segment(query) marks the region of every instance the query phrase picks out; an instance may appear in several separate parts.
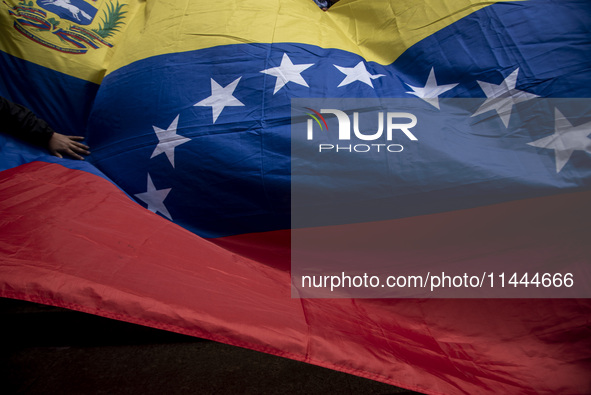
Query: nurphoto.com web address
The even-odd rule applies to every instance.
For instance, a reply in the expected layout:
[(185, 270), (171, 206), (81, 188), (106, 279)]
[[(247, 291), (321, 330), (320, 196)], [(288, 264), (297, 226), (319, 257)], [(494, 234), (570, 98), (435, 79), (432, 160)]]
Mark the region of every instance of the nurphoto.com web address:
[(338, 289), (355, 288), (416, 288), (427, 289), (432, 292), (440, 288), (485, 288), (506, 287), (559, 288), (563, 287), (568, 288), (574, 286), (574, 278), (572, 273), (516, 273), (505, 273), (483, 272), (478, 275), (470, 275), (466, 273), (459, 275), (450, 275), (443, 272), (435, 274), (429, 272), (424, 275), (388, 275), (383, 280), (381, 276), (365, 274), (359, 275), (349, 275), (342, 271), (340, 275), (301, 275), (301, 288), (321, 288), (328, 289), (332, 292)]

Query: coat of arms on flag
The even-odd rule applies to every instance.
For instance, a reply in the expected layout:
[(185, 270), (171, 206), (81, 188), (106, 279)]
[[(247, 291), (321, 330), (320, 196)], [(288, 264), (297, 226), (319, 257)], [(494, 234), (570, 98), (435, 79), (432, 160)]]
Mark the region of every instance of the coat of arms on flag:
[(112, 47), (112, 43), (107, 39), (120, 30), (124, 22), (126, 12), (124, 8), (125, 4), (121, 4), (117, 1), (97, 0), (86, 1), (82, 0), (20, 0), (16, 5), (10, 6), (7, 2), (3, 2), (8, 8), (8, 13), (13, 20), (13, 27), (20, 33), (31, 40), (46, 47), (62, 52), (73, 54), (84, 54), (90, 49), (96, 49), (102, 46)]

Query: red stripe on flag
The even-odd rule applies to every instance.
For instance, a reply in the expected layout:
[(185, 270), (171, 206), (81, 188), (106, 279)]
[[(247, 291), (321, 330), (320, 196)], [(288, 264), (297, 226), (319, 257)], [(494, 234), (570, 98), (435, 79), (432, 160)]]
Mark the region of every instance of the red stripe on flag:
[[(427, 393), (591, 393), (590, 372), (591, 330), (589, 323), (591, 304), (588, 300), (520, 300), (410, 299), (294, 299), (290, 298), (289, 251), (289, 231), (227, 237), (213, 241), (204, 240), (130, 201), (122, 192), (105, 179), (58, 165), (35, 162), (0, 173), (0, 295), (60, 306), (117, 319), (202, 337), (311, 363)], [(439, 217), (425, 216), (419, 222)], [(557, 205), (562, 197), (551, 198)]]

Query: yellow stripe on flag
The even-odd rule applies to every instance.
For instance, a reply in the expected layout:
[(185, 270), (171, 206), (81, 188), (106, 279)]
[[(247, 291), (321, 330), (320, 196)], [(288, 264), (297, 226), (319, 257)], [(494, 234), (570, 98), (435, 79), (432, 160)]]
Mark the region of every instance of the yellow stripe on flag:
[[(358, 54), (368, 61), (390, 64), (407, 49), (419, 41), (458, 20), (494, 2), (473, 0), (342, 0), (326, 12), (321, 11), (312, 0), (222, 0), (218, 1), (174, 0), (97, 0), (90, 3), (99, 9), (90, 26), (81, 26), (58, 16), (29, 0), (3, 0), (0, 9), (1, 50), (15, 56), (78, 78), (100, 83), (105, 74), (138, 60), (168, 53), (189, 51), (227, 44), (289, 42), (309, 44), (325, 48), (335, 48)], [(92, 37), (117, 17), (117, 29), (101, 41)], [(29, 24), (44, 23), (40, 29)], [(119, 14), (114, 16), (112, 11), (119, 6)]]
[(389, 65), (408, 48), (424, 38), (470, 14), (495, 2), (472, 0), (342, 0), (325, 12), (319, 9), (312, 0), (224, 0), (218, 1), (162, 0), (146, 2), (144, 13), (139, 13), (129, 26), (124, 45), (125, 50), (117, 53), (111, 65), (111, 71), (140, 59), (172, 52), (181, 52), (228, 44), (255, 43), (291, 42), (315, 45), (324, 48), (335, 48), (358, 54), (367, 60)]

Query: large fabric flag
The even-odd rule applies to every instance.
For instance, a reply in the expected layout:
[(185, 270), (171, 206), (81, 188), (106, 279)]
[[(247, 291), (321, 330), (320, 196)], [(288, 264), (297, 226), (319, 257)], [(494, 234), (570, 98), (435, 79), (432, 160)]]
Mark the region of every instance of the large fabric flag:
[[(93, 153), (84, 162), (57, 158), (7, 135), (0, 135), (0, 295), (58, 306), (209, 339), (311, 363), (430, 394), (520, 393), (575, 394), (591, 393), (590, 272), (591, 114), (591, 5), (586, 1), (378, 1), (342, 0), (324, 13), (311, 0), (231, 1), (5, 0), (0, 6), (0, 95), (27, 106), (63, 134), (83, 134)], [(469, 267), (480, 275), (449, 278), (451, 293), (437, 294), (437, 277), (428, 277), (426, 291), (413, 295), (334, 293), (335, 276), (324, 277), (316, 263), (353, 259), (362, 273), (386, 254), (394, 264), (389, 271), (417, 268), (426, 262), (448, 272)], [(352, 112), (365, 114), (371, 99), (377, 108), (391, 98), (400, 108), (382, 124), (384, 141), (369, 141), (378, 125), (360, 131)], [(361, 139), (348, 145), (340, 110), (325, 105), (324, 99), (339, 99), (350, 111), (351, 133)], [(331, 281), (307, 295), (300, 271)], [(354, 243), (330, 244), (335, 240), (358, 240), (351, 235), (368, 235), (371, 253)], [(523, 267), (541, 269), (525, 276), (510, 277)], [(375, 241), (386, 234), (387, 248)], [(486, 280), (492, 293), (479, 291)]]

